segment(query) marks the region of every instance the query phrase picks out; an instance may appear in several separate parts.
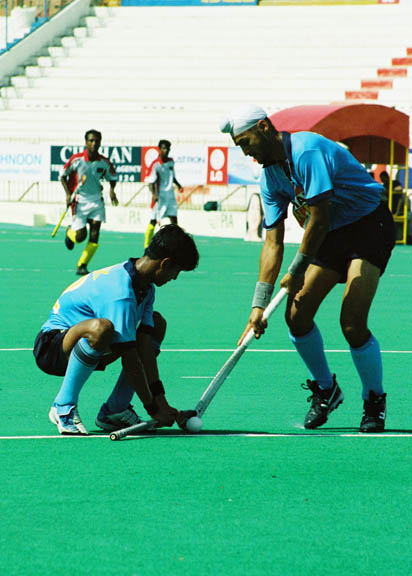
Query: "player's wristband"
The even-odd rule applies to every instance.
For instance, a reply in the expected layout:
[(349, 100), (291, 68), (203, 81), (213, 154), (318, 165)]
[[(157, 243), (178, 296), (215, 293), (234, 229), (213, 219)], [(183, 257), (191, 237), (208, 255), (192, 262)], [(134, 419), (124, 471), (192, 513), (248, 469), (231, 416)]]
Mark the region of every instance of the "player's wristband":
[(256, 285), (252, 303), (252, 308), (257, 307), (265, 309), (269, 303), (274, 289), (274, 285), (264, 282), (257, 281)]
[(165, 394), (165, 390), (161, 380), (156, 380), (158, 381), (154, 382), (149, 386), (153, 396), (155, 396), (154, 397), (162, 394), (164, 395)]
[(307, 269), (313, 259), (312, 257), (298, 251), (294, 259), (290, 265), (288, 269), (289, 274), (293, 276), (304, 276)]
[(157, 403), (155, 399), (153, 398), (151, 403), (147, 404), (144, 405), (144, 407), (147, 412), (150, 416), (154, 416), (159, 410), (158, 404)]

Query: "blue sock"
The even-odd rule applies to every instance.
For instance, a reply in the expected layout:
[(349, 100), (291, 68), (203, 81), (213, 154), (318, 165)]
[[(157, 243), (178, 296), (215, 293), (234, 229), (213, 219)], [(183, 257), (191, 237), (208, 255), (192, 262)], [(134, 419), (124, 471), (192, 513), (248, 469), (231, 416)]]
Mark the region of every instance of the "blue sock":
[(365, 400), (369, 398), (369, 392), (373, 391), (376, 395), (380, 395), (384, 393), (382, 383), (382, 362), (379, 344), (372, 334), (368, 340), (363, 346), (356, 348), (350, 348), (353, 361), (358, 372), (363, 386), (362, 393), (362, 398)]
[(326, 389), (331, 388), (333, 383), (332, 376), (328, 366), (324, 350), (322, 337), (315, 323), (314, 328), (307, 334), (301, 337), (295, 337), (289, 332), (290, 339), (311, 374), (312, 379), (315, 380), (321, 389)]
[(134, 389), (130, 385), (127, 380), (123, 370), (122, 370), (120, 374), (114, 389), (106, 402), (110, 412), (113, 413), (118, 413), (124, 411), (128, 407), (131, 402), (134, 393)]
[(102, 352), (94, 350), (84, 337), (76, 343), (71, 352), (65, 376), (61, 388), (53, 403), (57, 406), (57, 412), (60, 414), (67, 414), (73, 405), (77, 405), (80, 392), (84, 384), (97, 365), (102, 354)]

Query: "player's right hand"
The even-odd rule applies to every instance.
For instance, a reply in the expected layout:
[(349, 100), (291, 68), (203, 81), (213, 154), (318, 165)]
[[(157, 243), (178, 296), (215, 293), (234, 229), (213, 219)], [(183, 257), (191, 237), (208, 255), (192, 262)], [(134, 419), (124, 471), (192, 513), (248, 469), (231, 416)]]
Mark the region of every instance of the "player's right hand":
[(264, 310), (260, 308), (257, 307), (253, 308), (246, 327), (238, 341), (237, 345), (239, 346), (251, 328), (252, 328), (254, 332), (257, 339), (264, 333), (267, 326), (267, 320), (263, 319), (263, 314)]
[(66, 206), (69, 207), (71, 205), (72, 201), (72, 199), (71, 194), (66, 194)]

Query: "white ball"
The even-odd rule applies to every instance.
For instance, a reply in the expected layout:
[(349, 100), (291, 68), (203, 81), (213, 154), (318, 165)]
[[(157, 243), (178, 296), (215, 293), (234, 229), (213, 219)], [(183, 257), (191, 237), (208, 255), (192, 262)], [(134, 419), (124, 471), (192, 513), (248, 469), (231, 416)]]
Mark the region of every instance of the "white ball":
[(198, 416), (194, 416), (194, 417), (189, 418), (186, 423), (186, 427), (187, 431), (195, 433), (200, 431), (202, 427), (202, 420)]

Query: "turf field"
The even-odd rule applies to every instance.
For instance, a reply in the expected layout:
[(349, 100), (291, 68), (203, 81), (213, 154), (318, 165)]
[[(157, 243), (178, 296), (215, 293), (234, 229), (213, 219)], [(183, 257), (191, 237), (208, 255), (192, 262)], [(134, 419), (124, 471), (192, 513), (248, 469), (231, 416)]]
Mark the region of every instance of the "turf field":
[[(65, 251), (62, 230), (53, 241), (50, 228), (37, 229), (0, 225), (0, 318), (0, 489), (0, 574), (8, 575), (197, 576), (321, 576), (411, 576), (412, 558), (409, 542), (412, 496), (412, 362), (411, 323), (412, 247), (397, 246), (375, 300), (370, 326), (382, 345), (388, 406), (387, 432), (379, 436), (360, 436), (357, 431), (361, 416), (360, 385), (339, 327), (338, 308), (342, 292), (340, 286), (327, 298), (317, 317), (331, 365), (345, 394), (345, 400), (323, 429), (307, 433), (301, 426), (307, 407), (307, 392), (299, 387), (308, 375), (289, 342), (281, 308), (272, 318), (267, 334), (247, 351), (204, 415), (204, 431), (191, 436), (174, 429), (112, 443), (104, 434), (81, 438), (60, 438), (46, 416), (61, 379), (45, 375), (35, 365), (31, 350), (34, 338), (60, 292), (77, 277), (73, 273), (79, 252)], [(247, 321), (261, 246), (239, 240), (197, 238), (201, 258), (199, 268), (158, 290), (156, 308), (168, 318), (168, 332), (158, 362), (171, 404), (182, 409), (193, 408), (205, 388), (233, 349)], [(104, 372), (93, 375), (82, 391), (79, 410), (85, 425), (95, 433), (94, 417), (115, 381), (120, 367), (113, 365)], [(143, 236), (104, 232), (92, 268), (103, 267), (142, 253)], [(285, 268), (297, 246), (286, 247)]]

